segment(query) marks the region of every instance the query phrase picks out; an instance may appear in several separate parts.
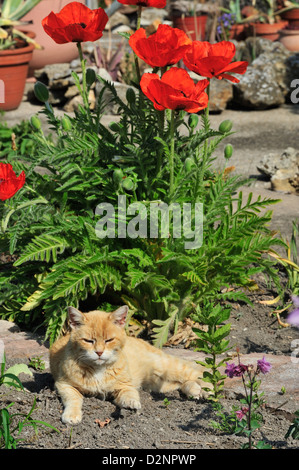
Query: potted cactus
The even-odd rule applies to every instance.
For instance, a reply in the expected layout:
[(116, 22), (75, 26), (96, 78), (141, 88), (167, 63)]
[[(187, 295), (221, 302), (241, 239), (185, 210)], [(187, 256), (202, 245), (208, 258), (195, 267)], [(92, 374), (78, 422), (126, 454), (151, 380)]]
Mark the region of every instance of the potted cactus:
[(34, 39), (34, 33), (26, 32), (22, 31), (22, 27), (29, 23), (20, 19), (42, 0), (4, 0), (0, 9), (0, 80), (1, 94), (0, 109), (5, 111), (17, 108), (22, 100), (26, 80), (28, 71), (29, 62), (32, 57), (33, 50), (40, 47)]

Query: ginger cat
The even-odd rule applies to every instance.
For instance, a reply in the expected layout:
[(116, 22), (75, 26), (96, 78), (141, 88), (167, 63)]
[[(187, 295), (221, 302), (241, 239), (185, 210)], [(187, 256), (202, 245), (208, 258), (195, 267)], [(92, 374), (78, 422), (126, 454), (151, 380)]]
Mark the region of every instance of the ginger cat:
[(141, 339), (127, 336), (124, 327), (128, 310), (128, 306), (123, 306), (111, 313), (100, 311), (92, 311), (84, 314), (73, 307), (68, 307), (68, 312), (71, 332), (57, 340), (50, 349), (50, 365), (56, 388), (61, 397), (64, 407), (62, 421), (71, 425), (78, 424), (82, 418), (82, 410), (83, 395), (95, 395), (110, 396), (114, 399), (114, 403), (121, 408), (140, 409), (141, 405), (138, 391), (139, 387), (165, 393), (179, 388), (185, 395), (200, 399), (203, 395), (200, 385), (199, 376), (202, 372), (202, 366), (170, 356)]

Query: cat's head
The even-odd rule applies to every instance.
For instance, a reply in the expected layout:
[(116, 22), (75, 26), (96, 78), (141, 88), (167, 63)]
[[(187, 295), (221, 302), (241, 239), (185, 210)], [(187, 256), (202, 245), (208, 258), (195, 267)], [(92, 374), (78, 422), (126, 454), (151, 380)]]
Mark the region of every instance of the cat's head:
[(73, 307), (68, 307), (69, 322), (71, 329), (70, 339), (73, 350), (77, 357), (78, 361), (87, 365), (108, 365), (114, 363), (117, 359), (119, 353), (125, 344), (126, 336), (124, 327), (128, 310), (128, 306), (123, 306), (110, 313), (99, 311), (94, 311), (83, 313)]

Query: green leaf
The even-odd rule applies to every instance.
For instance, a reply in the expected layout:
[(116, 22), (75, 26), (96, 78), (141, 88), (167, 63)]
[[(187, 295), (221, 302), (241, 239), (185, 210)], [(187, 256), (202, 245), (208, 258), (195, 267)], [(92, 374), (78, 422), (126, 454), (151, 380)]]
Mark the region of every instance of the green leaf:
[(48, 264), (51, 259), (55, 262), (57, 261), (57, 255), (62, 254), (69, 245), (65, 238), (57, 237), (50, 235), (41, 235), (34, 238), (32, 242), (28, 244), (24, 252), (14, 264), (14, 266), (19, 266), (24, 263), (28, 261), (46, 261)]

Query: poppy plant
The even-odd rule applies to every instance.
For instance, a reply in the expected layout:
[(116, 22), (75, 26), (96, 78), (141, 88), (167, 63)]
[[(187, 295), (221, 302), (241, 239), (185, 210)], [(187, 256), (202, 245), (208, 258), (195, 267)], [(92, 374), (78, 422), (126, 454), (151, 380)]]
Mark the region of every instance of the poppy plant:
[(184, 54), (192, 43), (192, 42), (183, 31), (168, 25), (164, 25), (160, 24), (156, 32), (148, 37), (147, 38), (145, 28), (140, 28), (129, 38), (129, 44), (137, 56), (149, 65), (153, 67), (164, 67), (175, 64), (181, 60)]
[(102, 37), (103, 31), (108, 20), (108, 16), (102, 8), (100, 8), (93, 10), (81, 3), (77, 2), (72, 2), (68, 4), (58, 13), (51, 12), (47, 17), (42, 20), (42, 25), (45, 31), (56, 43), (61, 44), (72, 42), (78, 43), (88, 41), (94, 41)]
[(229, 41), (223, 41), (214, 44), (204, 41), (193, 41), (193, 42), (183, 57), (184, 64), (188, 67), (188, 69), (204, 77), (222, 79), (224, 78), (234, 83), (238, 83), (240, 81), (235, 77), (230, 74), (232, 73), (245, 74), (249, 62), (243, 61), (239, 61), (231, 62), (234, 56), (236, 51), (235, 45)]
[(162, 75), (161, 79), (158, 74), (152, 73), (146, 73), (142, 76), (140, 84), (143, 93), (153, 102), (155, 109), (162, 111), (166, 109), (177, 110), (184, 110), (190, 113), (195, 113), (207, 107), (208, 103), (208, 94), (204, 91), (210, 82), (207, 80), (201, 80), (195, 84), (186, 70), (175, 67), (173, 67)]
[(11, 198), (18, 190), (22, 188), (25, 183), (25, 175), (24, 171), (17, 177), (13, 169), (11, 164), (5, 163), (0, 162), (0, 200), (6, 200)]
[(166, 7), (167, 0), (118, 0), (118, 2), (127, 5), (136, 5), (142, 7), (164, 8)]

